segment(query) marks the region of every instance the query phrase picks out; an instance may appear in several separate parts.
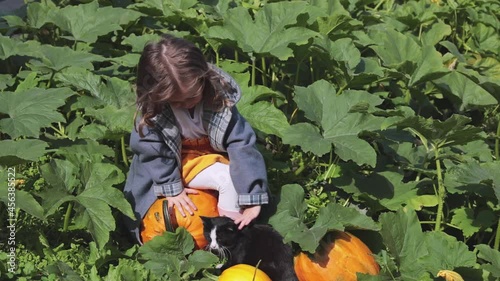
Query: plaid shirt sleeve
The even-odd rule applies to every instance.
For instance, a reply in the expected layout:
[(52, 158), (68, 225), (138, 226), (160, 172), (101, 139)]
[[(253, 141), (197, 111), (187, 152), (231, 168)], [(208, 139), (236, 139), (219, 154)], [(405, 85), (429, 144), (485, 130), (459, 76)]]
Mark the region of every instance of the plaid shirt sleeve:
[(140, 169), (139, 173), (145, 175), (149, 175), (152, 181), (152, 187), (156, 196), (175, 196), (182, 192), (183, 186), (180, 172), (177, 165), (175, 154), (168, 147), (162, 139), (160, 133), (156, 130), (145, 127), (144, 132), (145, 137), (141, 138), (137, 132), (133, 131), (131, 135), (131, 139), (130, 144), (131, 148), (138, 158), (138, 165)]

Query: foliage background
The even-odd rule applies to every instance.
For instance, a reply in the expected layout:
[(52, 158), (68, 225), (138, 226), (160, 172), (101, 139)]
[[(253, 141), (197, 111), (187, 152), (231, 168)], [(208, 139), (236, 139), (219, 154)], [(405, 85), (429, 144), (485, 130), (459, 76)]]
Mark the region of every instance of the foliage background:
[(1, 220), (6, 223), (11, 213), (16, 217), (16, 274), (7, 272), (7, 229), (1, 231), (0, 275), (3, 280), (159, 280), (203, 280), (209, 277), (218, 258), (204, 251), (193, 251), (193, 242), (183, 228), (164, 235), (141, 247), (131, 243), (121, 222), (123, 216), (132, 216), (132, 209), (121, 194), (131, 155), (127, 145), (133, 117), (135, 68), (144, 44), (166, 32), (194, 41), (212, 62), (234, 75), (245, 93), (237, 107), (258, 132), (259, 148), (265, 156), (274, 201), (261, 218), (279, 230), (296, 251), (314, 252), (328, 230), (350, 230), (371, 247), (382, 269), (380, 276), (358, 276), (360, 280), (443, 280), (436, 276), (439, 270), (455, 270), (467, 280), (500, 280), (500, 211), (499, 112), (500, 86), (499, 0), (442, 0), (402, 1), (390, 0), (228, 1), (131, 0), (57, 1), (30, 1), (19, 10), (2, 15), (0, 23), (0, 181), (8, 183), (8, 168), (16, 168), (16, 210), (9, 209), (6, 184), (0, 190)]

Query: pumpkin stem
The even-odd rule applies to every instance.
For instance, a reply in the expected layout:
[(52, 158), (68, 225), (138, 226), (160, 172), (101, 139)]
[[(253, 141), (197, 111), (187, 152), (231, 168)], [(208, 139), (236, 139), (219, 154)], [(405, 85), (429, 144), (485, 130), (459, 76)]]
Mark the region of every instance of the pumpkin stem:
[(257, 274), (257, 271), (261, 262), (261, 259), (259, 259), (259, 260), (255, 267), (254, 274), (252, 280), (252, 281), (256, 281), (255, 280)]

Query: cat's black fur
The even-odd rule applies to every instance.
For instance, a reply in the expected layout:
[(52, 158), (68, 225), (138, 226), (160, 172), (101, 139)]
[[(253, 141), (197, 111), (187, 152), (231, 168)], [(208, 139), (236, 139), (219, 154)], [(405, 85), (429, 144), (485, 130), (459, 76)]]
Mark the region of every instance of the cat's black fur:
[[(275, 230), (271, 226), (262, 224), (252, 224), (245, 226), (242, 230), (238, 230), (238, 226), (234, 223), (232, 219), (225, 217), (201, 217), (204, 225), (204, 233), (205, 237), (209, 243), (207, 247), (213, 252), (227, 259), (227, 262), (220, 268), (223, 270), (237, 264), (248, 264), (254, 266), (260, 261), (259, 268), (263, 271), (274, 281), (298, 281), (294, 268), (293, 252), (290, 246), (283, 243), (283, 237)], [(216, 228), (217, 244), (221, 247), (218, 249), (210, 247), (213, 241), (210, 236), (211, 230)]]

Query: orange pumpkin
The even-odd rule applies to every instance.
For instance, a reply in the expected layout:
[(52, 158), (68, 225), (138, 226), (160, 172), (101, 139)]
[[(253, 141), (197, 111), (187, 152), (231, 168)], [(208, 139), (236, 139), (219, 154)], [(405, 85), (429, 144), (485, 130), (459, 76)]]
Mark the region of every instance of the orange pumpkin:
[(266, 273), (259, 269), (253, 266), (245, 264), (238, 264), (224, 270), (217, 280), (222, 281), (272, 281)]
[(165, 199), (158, 200), (151, 206), (142, 222), (141, 234), (142, 242), (145, 243), (156, 236), (161, 234), (166, 231), (174, 231), (178, 227), (184, 227), (193, 237), (197, 249), (202, 249), (208, 244), (203, 234), (203, 224), (200, 216), (214, 217), (218, 215), (217, 201), (216, 192), (209, 190), (198, 190), (199, 194), (188, 194), (188, 195), (198, 209), (193, 216), (187, 214), (184, 218), (176, 208), (174, 208), (175, 212), (169, 212), (169, 215), (165, 219), (164, 212), (164, 204), (166, 204)]
[(345, 232), (329, 232), (321, 244), (320, 250), (311, 255), (302, 252), (295, 257), (295, 271), (300, 281), (357, 281), (356, 273), (358, 272), (373, 275), (377, 275), (380, 269), (373, 256), (370, 250), (360, 239), (349, 233)]

